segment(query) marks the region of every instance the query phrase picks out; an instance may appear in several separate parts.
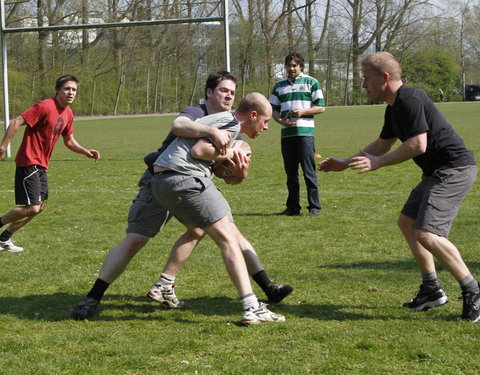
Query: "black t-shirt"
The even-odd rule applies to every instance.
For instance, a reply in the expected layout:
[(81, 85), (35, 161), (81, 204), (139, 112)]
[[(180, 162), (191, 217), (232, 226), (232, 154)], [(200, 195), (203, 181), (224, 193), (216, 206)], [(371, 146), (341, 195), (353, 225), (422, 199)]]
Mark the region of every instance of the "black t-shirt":
[(446, 169), (476, 164), (473, 153), (467, 149), (462, 139), (454, 130), (428, 96), (417, 88), (402, 85), (399, 89), (393, 106), (388, 105), (385, 112), (384, 125), (380, 134), (380, 138), (385, 139), (399, 138), (403, 143), (409, 138), (427, 132), (427, 145), (426, 152), (413, 158), (415, 162), (422, 170), (425, 175), (430, 176), (438, 169)]

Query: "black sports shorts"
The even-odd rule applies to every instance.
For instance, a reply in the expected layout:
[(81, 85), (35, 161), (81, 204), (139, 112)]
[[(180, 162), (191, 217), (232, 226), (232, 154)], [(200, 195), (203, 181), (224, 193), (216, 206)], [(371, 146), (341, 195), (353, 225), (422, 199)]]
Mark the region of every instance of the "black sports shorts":
[(15, 176), (15, 196), (16, 204), (23, 205), (40, 205), (42, 201), (48, 200), (48, 180), (45, 168), (39, 165), (33, 165), (26, 167), (21, 167), (17, 166)]

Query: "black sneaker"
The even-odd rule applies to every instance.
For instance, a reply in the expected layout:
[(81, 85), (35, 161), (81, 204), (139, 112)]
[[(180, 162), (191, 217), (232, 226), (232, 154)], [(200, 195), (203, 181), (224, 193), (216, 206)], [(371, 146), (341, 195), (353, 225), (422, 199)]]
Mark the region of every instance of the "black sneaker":
[(96, 308), (99, 303), (100, 302), (94, 299), (95, 298), (88, 297), (84, 297), (75, 307), (72, 311), (72, 313), (73, 317), (77, 320), (84, 320), (88, 318), (92, 315)]
[(474, 323), (480, 320), (480, 293), (475, 294), (471, 294), (462, 292), (463, 302), (463, 307), (462, 312), (461, 319), (469, 321)]
[(293, 289), (290, 285), (280, 285), (272, 283), (273, 284), (270, 284), (268, 292), (266, 294), (268, 298), (268, 302), (271, 303), (278, 303), (280, 302), (290, 294), (292, 293)]
[(285, 210), (281, 212), (276, 214), (276, 215), (281, 216), (300, 216), (300, 211), (294, 211), (287, 209), (285, 209)]
[(417, 293), (415, 297), (409, 302), (403, 303), (403, 307), (404, 307), (412, 311), (426, 311), (431, 308), (443, 305), (447, 303), (448, 299), (446, 295), (441, 287), (433, 290), (425, 290), (424, 286), (420, 284), (420, 289)]

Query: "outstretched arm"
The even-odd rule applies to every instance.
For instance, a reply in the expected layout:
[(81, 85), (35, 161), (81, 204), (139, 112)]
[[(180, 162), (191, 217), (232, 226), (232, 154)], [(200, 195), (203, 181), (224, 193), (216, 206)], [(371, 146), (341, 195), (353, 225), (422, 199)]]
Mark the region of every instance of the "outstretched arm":
[(359, 159), (354, 159), (365, 157), (365, 154), (373, 155), (378, 156), (387, 153), (395, 142), (396, 138), (386, 140), (384, 139), (378, 138), (367, 146), (362, 150), (358, 153), (344, 159), (338, 158), (328, 158), (324, 160), (319, 163), (317, 168), (319, 171), (328, 172), (333, 171), (337, 172), (342, 171), (349, 167), (354, 169), (351, 163), (354, 161), (358, 163)]
[[(389, 152), (384, 152), (379, 155), (371, 152), (367, 149), (362, 150), (358, 155), (351, 158), (348, 166), (353, 169), (357, 170), (361, 173), (373, 171), (386, 166), (398, 164), (424, 153), (426, 151), (427, 143), (427, 133), (423, 133), (409, 138), (393, 151)], [(381, 140), (384, 147), (390, 149), (394, 142), (394, 140)]]
[(25, 124), (25, 119), (21, 116), (19, 116), (14, 119), (11, 120), (7, 129), (5, 133), (2, 141), (0, 145), (0, 161), (4, 157), (7, 150), (8, 146), (20, 127), (24, 124)]
[(75, 139), (72, 133), (63, 137), (64, 142), (65, 146), (71, 150), (71, 151), (82, 154), (90, 158), (97, 160), (100, 158), (100, 153), (96, 150), (91, 149), (87, 149), (81, 146)]

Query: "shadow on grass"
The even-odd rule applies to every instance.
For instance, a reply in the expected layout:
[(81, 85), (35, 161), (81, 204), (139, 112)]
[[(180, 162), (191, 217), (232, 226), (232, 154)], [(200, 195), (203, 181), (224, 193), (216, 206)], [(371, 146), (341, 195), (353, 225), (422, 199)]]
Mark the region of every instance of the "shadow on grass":
[(300, 217), (310, 218), (307, 211), (307, 213), (306, 213), (295, 216), (281, 215), (280, 216), (278, 212), (272, 213), (261, 213), (257, 212), (257, 213), (252, 212), (250, 213), (233, 213), (234, 217), (265, 217), (274, 216), (278, 218), (280, 218), (297, 219)]
[(353, 269), (367, 269), (390, 270), (416, 270), (415, 260), (411, 259), (412, 260), (392, 261), (382, 261), (380, 262), (368, 261), (349, 263), (325, 264), (318, 265), (317, 268), (322, 269), (342, 269), (346, 270)]
[(237, 217), (265, 217), (274, 216), (278, 216), (277, 213), (234, 213), (234, 216)]
[[(241, 317), (241, 306), (238, 300), (225, 297), (201, 297), (184, 300), (186, 307), (182, 309), (170, 310), (157, 303), (153, 302), (142, 296), (116, 295), (109, 295), (104, 297), (90, 321), (171, 321), (185, 323), (199, 323), (195, 315), (213, 316), (236, 316)], [(269, 309), (277, 313), (287, 315), (287, 321), (293, 316), (302, 319), (311, 319), (325, 321), (398, 320), (411, 320), (417, 314), (406, 313), (402, 308), (390, 308), (385, 314), (385, 306), (375, 306), (342, 304), (319, 304), (301, 303), (292, 305), (288, 304), (269, 305)], [(55, 293), (44, 295), (34, 295), (15, 297), (0, 297), (0, 314), (13, 316), (25, 320), (54, 322), (72, 320), (71, 310), (82, 297), (66, 293)], [(456, 315), (450, 315), (439, 318), (449, 321), (458, 319)]]
[[(354, 269), (367, 269), (388, 270), (392, 271), (405, 270), (412, 270), (417, 273), (417, 267), (415, 262), (412, 257), (412, 259), (400, 261), (382, 261), (378, 262), (370, 261), (348, 263), (326, 264), (322, 264), (317, 266), (317, 268), (322, 269), (341, 269), (345, 270)], [(467, 265), (472, 272), (472, 273), (476, 273), (480, 268), (480, 262), (473, 261), (466, 261)], [(440, 263), (436, 262), (437, 272), (445, 269)]]

